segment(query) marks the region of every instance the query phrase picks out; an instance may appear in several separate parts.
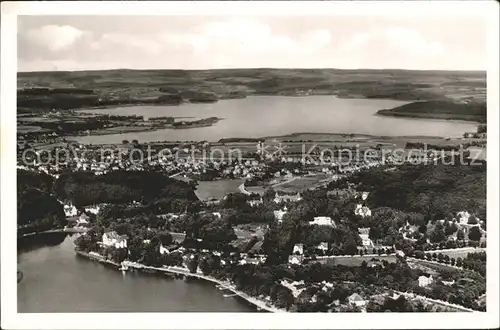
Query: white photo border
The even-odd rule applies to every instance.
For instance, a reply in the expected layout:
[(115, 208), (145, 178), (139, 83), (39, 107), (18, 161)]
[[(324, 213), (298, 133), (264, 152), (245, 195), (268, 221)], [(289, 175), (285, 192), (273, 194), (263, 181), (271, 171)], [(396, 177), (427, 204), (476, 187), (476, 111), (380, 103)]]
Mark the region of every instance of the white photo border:
[[(1, 327), (8, 329), (67, 329), (71, 328), (90, 329), (200, 329), (209, 327), (215, 329), (308, 329), (407, 328), (434, 329), (439, 328), (497, 328), (499, 324), (499, 278), (498, 274), (499, 258), (499, 206), (499, 88), (498, 43), (499, 37), (498, 14), (499, 8), (496, 0), (484, 1), (315, 1), (271, 2), (255, 1), (214, 2), (202, 1), (152, 2), (146, 1), (127, 2), (93, 1), (57, 2), (1, 2), (1, 35), (1, 220)], [(488, 156), (487, 217), (492, 220), (488, 221), (487, 269), (487, 312), (463, 313), (301, 313), (279, 314), (257, 313), (165, 313), (17, 313), (16, 254), (16, 167), (16, 131), (17, 15), (234, 15), (385, 15), (389, 16), (448, 15), (480, 15), (491, 23), (488, 33), (487, 105), (488, 111)]]

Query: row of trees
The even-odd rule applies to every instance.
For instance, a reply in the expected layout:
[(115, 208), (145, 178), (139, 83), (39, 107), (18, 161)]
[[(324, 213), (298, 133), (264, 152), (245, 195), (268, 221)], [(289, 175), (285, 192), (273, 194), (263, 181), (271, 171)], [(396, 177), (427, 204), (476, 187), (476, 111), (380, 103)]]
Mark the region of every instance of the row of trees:
[(445, 254), (441, 253), (425, 253), (422, 251), (415, 251), (413, 257), (424, 260), (433, 261), (454, 266), (476, 271), (483, 276), (486, 276), (486, 252), (470, 253), (467, 254), (466, 258), (460, 258), (462, 257), (455, 258)]

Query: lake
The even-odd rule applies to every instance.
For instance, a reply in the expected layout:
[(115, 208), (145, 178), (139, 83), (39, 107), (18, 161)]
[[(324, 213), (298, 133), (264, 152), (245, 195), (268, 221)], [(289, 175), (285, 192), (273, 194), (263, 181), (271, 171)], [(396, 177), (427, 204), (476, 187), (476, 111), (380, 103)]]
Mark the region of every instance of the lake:
[(136, 139), (141, 142), (164, 141), (217, 141), (222, 138), (237, 137), (249, 137), (256, 138), (306, 132), (311, 133), (350, 133), (383, 136), (432, 136), (455, 137), (462, 136), (464, 132), (476, 131), (477, 123), (444, 120), (401, 118), (375, 115), (378, 110), (391, 108), (408, 103), (400, 101), (365, 99), (341, 99), (333, 96), (320, 95), (303, 97), (269, 96), (252, 96), (245, 99), (222, 100), (216, 103), (193, 104), (188, 103), (177, 106), (137, 106), (84, 110), (86, 112), (123, 115), (142, 115), (146, 118), (163, 116), (182, 117), (194, 117), (186, 120), (214, 117), (225, 118), (212, 126), (188, 129), (165, 129), (146, 132), (124, 133), (101, 136), (83, 136), (73, 138), (81, 143), (99, 144), (104, 143), (121, 143), (124, 139), (131, 140)]
[(236, 297), (223, 298), (223, 292), (215, 288), (213, 283), (196, 280), (169, 279), (163, 275), (147, 274), (128, 272), (126, 274), (93, 261), (76, 256), (74, 249), (74, 236), (63, 236), (57, 241), (44, 244), (33, 244), (28, 248), (18, 249), (18, 269), (23, 272), (23, 279), (18, 284), (18, 312), (36, 313), (41, 312), (255, 312), (255, 308)]

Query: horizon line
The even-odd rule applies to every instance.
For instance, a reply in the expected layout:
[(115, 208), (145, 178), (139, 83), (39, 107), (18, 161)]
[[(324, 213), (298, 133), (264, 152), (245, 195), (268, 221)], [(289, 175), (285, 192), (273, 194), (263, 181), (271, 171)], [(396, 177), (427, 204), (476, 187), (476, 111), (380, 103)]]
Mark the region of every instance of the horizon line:
[(349, 71), (407, 71), (430, 72), (463, 72), (486, 73), (488, 69), (452, 69), (454, 70), (446, 69), (414, 69), (392, 68), (315, 68), (308, 68), (292, 67), (288, 68), (266, 67), (239, 67), (237, 68), (222, 68), (200, 69), (160, 69), (156, 68), (140, 69), (125, 68), (103, 69), (87, 69), (65, 70), (51, 70), (17, 71), (17, 74), (22, 73), (42, 73), (65, 72), (95, 72), (118, 71), (201, 71), (246, 70), (326, 70)]

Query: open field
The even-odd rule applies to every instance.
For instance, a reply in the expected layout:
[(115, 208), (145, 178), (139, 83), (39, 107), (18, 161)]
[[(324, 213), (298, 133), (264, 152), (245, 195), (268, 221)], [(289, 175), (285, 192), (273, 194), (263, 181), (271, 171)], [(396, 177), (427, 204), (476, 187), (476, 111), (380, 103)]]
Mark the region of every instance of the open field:
[(244, 182), (240, 179), (234, 179), (232, 180), (227, 180), (205, 181), (201, 181), (199, 182), (195, 192), (198, 198), (203, 201), (208, 201), (214, 199), (220, 199), (229, 193), (234, 193), (239, 191), (238, 187)]
[(377, 259), (381, 261), (385, 260), (390, 263), (394, 263), (398, 260), (395, 255), (385, 255), (381, 256), (377, 255), (365, 255), (361, 256), (338, 256), (318, 257), (318, 261), (328, 264), (333, 265), (342, 265), (352, 267), (357, 267), (361, 265), (363, 261), (367, 262), (367, 263), (373, 259)]
[(379, 136), (359, 134), (314, 133), (294, 133), (294, 134), (270, 137), (264, 137), (265, 143), (274, 144), (281, 142), (290, 148), (285, 150), (288, 152), (295, 152), (301, 150), (303, 146), (307, 150), (316, 144), (319, 147), (345, 146), (346, 147), (359, 145), (360, 147), (381, 145), (384, 146), (395, 146), (399, 147), (404, 146), (408, 142), (416, 142), (444, 146), (455, 145), (479, 140), (472, 138), (457, 138), (447, 139), (442, 137), (422, 136)]
[(310, 176), (298, 177), (293, 180), (286, 182), (282, 184), (274, 185), (272, 189), (290, 192), (298, 192), (302, 191), (306, 189), (312, 188), (319, 184), (323, 181), (328, 179), (330, 176), (323, 174), (316, 174), (318, 175)]
[(233, 227), (236, 234), (238, 238), (248, 238), (252, 236), (256, 236), (262, 238), (263, 238), (265, 233), (265, 229), (267, 226), (267, 224), (257, 223), (253, 223), (251, 224), (237, 225)]
[[(309, 94), (330, 94), (345, 97), (385, 98), (405, 100), (432, 99), (450, 99), (468, 97), (484, 97), (486, 87), (485, 72), (475, 71), (421, 71), (399, 70), (354, 70), (320, 69), (221, 69), (219, 70), (134, 70), (83, 71), (75, 72), (24, 72), (18, 74), (18, 88), (37, 87), (57, 89), (53, 94), (94, 95), (105, 95), (111, 92), (116, 96), (126, 96), (138, 98), (155, 97), (165, 94), (172, 94), (183, 92), (187, 95), (194, 90), (216, 94), (223, 98), (237, 97), (254, 94), (278, 95)], [(80, 89), (78, 93), (73, 89)]]
[(40, 133), (44, 132), (49, 133), (47, 132), (52, 132), (52, 130), (42, 128), (38, 126), (22, 125), (18, 125), (17, 128), (17, 132), (20, 133), (30, 133), (35, 132)]

